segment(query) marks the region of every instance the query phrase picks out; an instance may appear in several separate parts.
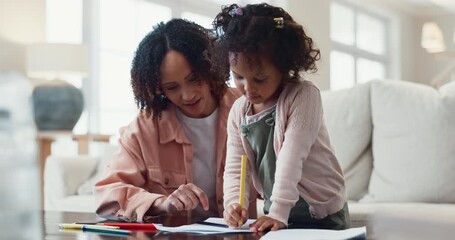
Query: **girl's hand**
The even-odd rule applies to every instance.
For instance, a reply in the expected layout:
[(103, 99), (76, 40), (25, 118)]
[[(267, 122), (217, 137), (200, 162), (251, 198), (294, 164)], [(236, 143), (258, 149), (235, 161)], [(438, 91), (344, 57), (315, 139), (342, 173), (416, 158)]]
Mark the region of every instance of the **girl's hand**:
[(225, 222), (226, 222), (228, 226), (233, 227), (240, 227), (246, 222), (248, 218), (248, 214), (247, 210), (243, 208), (243, 210), (240, 205), (241, 204), (235, 203), (226, 208), (223, 213)]
[(156, 207), (157, 213), (167, 213), (171, 214), (176, 212), (181, 211), (191, 210), (197, 207), (200, 202), (204, 210), (209, 210), (209, 203), (208, 198), (204, 191), (192, 183), (189, 183), (182, 185), (168, 196), (165, 196), (156, 200), (152, 207), (152, 208)]
[(260, 216), (255, 222), (250, 225), (250, 230), (251, 230), (255, 232), (261, 232), (266, 230), (269, 229), (272, 231), (275, 231), (281, 229), (286, 228), (286, 225), (282, 222), (270, 217), (266, 216)]

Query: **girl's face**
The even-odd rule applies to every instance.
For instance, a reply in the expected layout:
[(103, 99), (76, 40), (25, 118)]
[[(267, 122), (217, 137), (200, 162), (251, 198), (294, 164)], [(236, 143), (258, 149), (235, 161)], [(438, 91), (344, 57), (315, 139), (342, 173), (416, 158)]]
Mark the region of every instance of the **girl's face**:
[(165, 56), (161, 65), (161, 88), (165, 96), (185, 114), (186, 116), (194, 118), (203, 118), (209, 116), (216, 108), (216, 103), (215, 99), (211, 93), (208, 83), (198, 78), (192, 70), (186, 58), (179, 52), (171, 50)]
[(233, 74), (235, 84), (238, 90), (239, 89), (253, 105), (253, 113), (258, 113), (272, 106), (279, 95), (279, 91), (282, 81), (282, 75), (277, 67), (273, 64), (269, 58), (259, 58), (257, 62), (252, 62), (253, 58), (242, 53), (234, 53), (230, 52), (229, 57), (230, 67)]

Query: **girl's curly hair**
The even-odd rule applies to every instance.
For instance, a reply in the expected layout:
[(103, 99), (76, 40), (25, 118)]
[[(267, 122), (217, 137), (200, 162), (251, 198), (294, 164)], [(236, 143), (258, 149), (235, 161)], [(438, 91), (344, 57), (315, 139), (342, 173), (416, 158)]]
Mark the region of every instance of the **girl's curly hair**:
[[(265, 55), (270, 56), (272, 61), (283, 74), (285, 81), (299, 81), (300, 77), (300, 71), (305, 71), (316, 72), (317, 68), (315, 62), (320, 59), (320, 50), (314, 47), (312, 38), (308, 37), (300, 24), (296, 23), (293, 19), (286, 11), (281, 8), (262, 3), (263, 4), (251, 4), (241, 8), (236, 4), (224, 6), (213, 22), (213, 26), (222, 50), (217, 61), (220, 66), (224, 66), (228, 60), (228, 52), (240, 53), (241, 52), (259, 57)], [(283, 18), (284, 22), (281, 25), (278, 20), (273, 18)]]
[(139, 44), (132, 62), (131, 75), (131, 84), (135, 98), (136, 103), (141, 112), (147, 117), (158, 117), (162, 111), (166, 109), (167, 104), (163, 103), (168, 98), (163, 98), (160, 87), (161, 77), (160, 67), (165, 56), (171, 49), (180, 52), (186, 59), (189, 63), (194, 74), (200, 79), (208, 83), (212, 93), (216, 99), (220, 99), (224, 94), (227, 88), (228, 73), (225, 67), (220, 67), (212, 61), (215, 49), (213, 33), (197, 24), (183, 19), (174, 19), (164, 23), (162, 22), (156, 25), (151, 32), (147, 34)]

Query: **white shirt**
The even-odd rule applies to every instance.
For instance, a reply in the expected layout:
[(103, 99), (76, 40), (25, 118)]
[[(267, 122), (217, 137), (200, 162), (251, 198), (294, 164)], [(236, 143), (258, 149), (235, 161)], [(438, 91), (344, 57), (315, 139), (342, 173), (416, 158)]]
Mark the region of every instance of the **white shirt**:
[(251, 103), (248, 109), (245, 118), (245, 124), (248, 125), (256, 122), (260, 120), (271, 112), (276, 109), (276, 102), (274, 105), (267, 109), (260, 112), (256, 114), (252, 114), (252, 105)]
[(201, 215), (213, 216), (217, 216), (218, 212), (216, 200), (216, 172), (217, 168), (216, 151), (216, 143), (218, 107), (212, 114), (204, 118), (191, 118), (185, 115), (179, 110), (177, 108), (177, 116), (183, 128), (185, 135), (192, 144), (193, 154), (192, 170), (193, 176), (193, 183), (200, 188), (206, 193), (209, 200), (209, 212), (205, 212), (200, 205), (194, 210)]

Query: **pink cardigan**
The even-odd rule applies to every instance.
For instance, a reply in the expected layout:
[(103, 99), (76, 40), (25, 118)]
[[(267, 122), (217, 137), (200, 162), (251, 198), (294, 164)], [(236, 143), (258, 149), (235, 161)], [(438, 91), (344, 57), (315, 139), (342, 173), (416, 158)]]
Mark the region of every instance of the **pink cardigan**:
[[(324, 122), (320, 91), (314, 84), (308, 81), (304, 81), (299, 83), (286, 85), (279, 97), (277, 102), (274, 141), (274, 149), (277, 154), (275, 181), (271, 196), (272, 204), (268, 215), (287, 224), (290, 211), (300, 196), (309, 204), (309, 210), (313, 218), (323, 218), (342, 209), (346, 201), (346, 194), (342, 170), (330, 146), (329, 136)], [(255, 169), (255, 155), (248, 142), (242, 135), (240, 126), (244, 121), (244, 115), (247, 105), (246, 97), (241, 97), (234, 104), (230, 112), (228, 123), (227, 158), (224, 179), (225, 207), (238, 201), (239, 193), (240, 160), (242, 154), (246, 154), (249, 161), (248, 176), (252, 178), (254, 186), (260, 195), (264, 192)], [(247, 193), (245, 198), (249, 198)]]
[[(128, 221), (145, 221), (144, 216), (156, 199), (164, 195), (170, 194), (181, 185), (192, 182), (192, 146), (186, 137), (175, 113), (175, 106), (170, 105), (168, 109), (161, 113), (161, 118), (156, 120), (139, 116), (128, 126), (121, 129), (120, 150), (109, 163), (106, 177), (98, 182), (95, 186), (94, 192), (98, 207), (96, 213), (104, 217), (110, 217), (115, 216)], [(216, 183), (216, 193), (219, 216), (222, 217), (223, 207), (223, 176), (226, 152), (226, 124), (229, 111), (233, 103), (239, 96), (238, 92), (230, 88), (220, 101), (219, 108), (218, 129), (217, 148), (217, 164)], [(255, 204), (257, 193), (253, 192), (250, 200)], [(256, 217), (256, 207), (249, 213)]]

